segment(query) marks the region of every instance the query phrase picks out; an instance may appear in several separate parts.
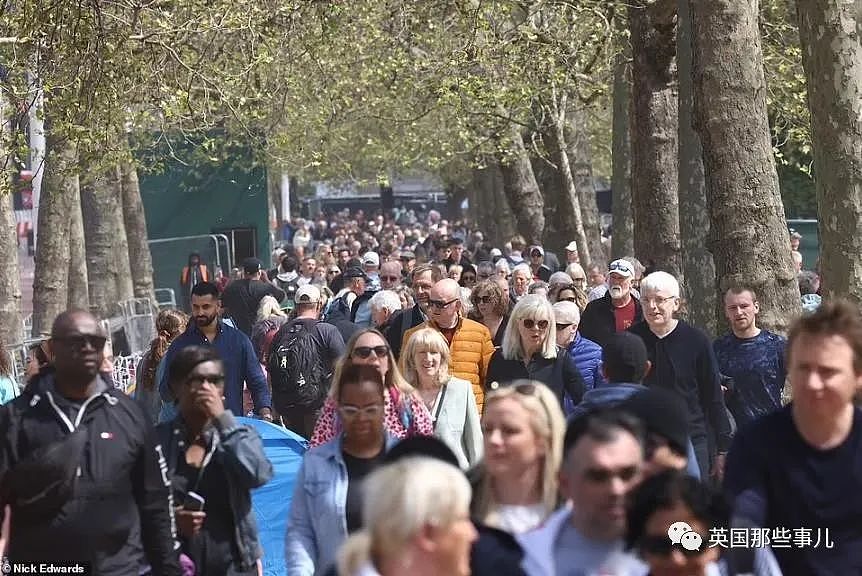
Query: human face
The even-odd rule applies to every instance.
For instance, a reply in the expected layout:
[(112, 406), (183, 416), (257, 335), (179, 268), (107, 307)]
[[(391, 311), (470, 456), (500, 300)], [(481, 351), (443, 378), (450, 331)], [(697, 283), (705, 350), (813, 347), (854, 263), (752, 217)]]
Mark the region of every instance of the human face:
[(526, 294), (529, 284), (529, 279), (526, 273), (520, 270), (512, 274), (513, 287), (516, 294), (521, 295)]
[(575, 263), (579, 263), (579, 256), (577, 251), (571, 251), (567, 250), (566, 253), (567, 262), (568, 264)]
[(536, 251), (532, 251), (530, 254), (530, 258), (532, 265), (537, 266), (543, 264), (543, 256), (540, 252)]
[(558, 302), (564, 301), (568, 301), (576, 304), (576, 294), (574, 290), (570, 289), (562, 289), (558, 292), (557, 299)]
[(596, 287), (601, 285), (605, 283), (605, 275), (600, 269), (594, 269), (589, 272), (589, 283), (590, 287)]
[(426, 379), (430, 380), (436, 378), (440, 370), (442, 354), (438, 351), (433, 351), (429, 349), (423, 350), (416, 350), (413, 355), (413, 362), (420, 379)]
[(450, 257), (452, 261), (456, 263), (460, 263), (464, 251), (464, 247), (460, 245), (453, 245), (450, 250)]
[(487, 292), (476, 295), (476, 301), (479, 312), (484, 319), (489, 316), (496, 316), (495, 312), (499, 299), (496, 294)]
[(214, 296), (210, 295), (201, 296), (193, 295), (191, 296), (192, 314), (198, 327), (206, 327), (211, 325), (217, 318), (219, 311), (218, 301)]
[(792, 250), (797, 251), (798, 251), (800, 243), (800, 239), (798, 238), (792, 237), (790, 242)]
[(339, 262), (342, 268), (346, 266), (349, 261), (351, 257), (351, 252), (347, 249), (339, 251), (338, 256)]
[(310, 277), (313, 276), (315, 270), (317, 265), (316, 260), (312, 258), (308, 258), (310, 259), (305, 260), (303, 264), (303, 272), (306, 277)]
[(641, 447), (636, 438), (627, 432), (620, 430), (610, 442), (599, 442), (588, 436), (582, 437), (566, 456), (560, 475), (560, 492), (573, 502), (576, 518), (576, 526), (591, 533), (586, 536), (609, 540), (621, 537), (625, 529), (627, 495), (640, 479), (643, 455)]
[(478, 537), (478, 533), (469, 517), (469, 512), (465, 510), (456, 520), (446, 527), (434, 527), (431, 538), (434, 542), (435, 553), (434, 558), (435, 562), (434, 573), (467, 576), (471, 573), (470, 562), (471, 545)]
[(678, 297), (672, 296), (668, 291), (664, 290), (652, 291), (643, 292), (643, 297), (641, 301), (645, 318), (650, 328), (655, 332), (660, 332), (671, 325), (673, 321), (673, 314), (679, 309), (679, 301)]
[(361, 446), (370, 446), (381, 441), (384, 435), (384, 398), (377, 384), (371, 381), (349, 384), (342, 387), (339, 402), (339, 414), (343, 423), (344, 436)]
[(206, 393), (216, 391), (221, 398), (224, 386), (224, 372), (221, 362), (215, 361), (208, 361), (197, 364), (184, 381), (178, 383), (177, 395), (179, 403), (179, 410), (185, 415), (201, 415), (206, 413), (203, 404)]
[(857, 374), (854, 368), (854, 356), (852, 347), (844, 337), (839, 335), (815, 335), (802, 333), (794, 340), (790, 353), (788, 373), (792, 388), (794, 412), (806, 416), (806, 419), (825, 421), (832, 420), (852, 405), (854, 396), (862, 387), (862, 374)]
[(461, 282), (464, 287), (472, 289), (476, 284), (477, 281), (476, 276), (473, 272), (467, 271), (468, 272), (463, 272), (461, 278)]
[(451, 328), (457, 323), (461, 304), (457, 294), (454, 294), (448, 290), (435, 285), (431, 290), (429, 294), (429, 303), (430, 315), (436, 325), (441, 328)]
[(514, 478), (541, 467), (547, 449), (545, 440), (536, 433), (532, 424), (533, 416), (515, 396), (508, 396), (485, 405), (482, 424), (486, 470), (493, 476)]
[(571, 342), (577, 329), (577, 324), (566, 324), (556, 323), (556, 339), (557, 345), (566, 348)]
[(391, 311), (384, 307), (379, 308), (372, 308), (371, 312), (373, 325), (378, 328), (384, 326), (389, 319), (391, 315)]
[(386, 263), (381, 266), (379, 276), (382, 288), (386, 290), (392, 290), (401, 284), (401, 277), (400, 268), (397, 264), (393, 265), (389, 263)]
[(416, 276), (413, 280), (413, 288), (416, 300), (424, 312), (428, 313), (428, 303), (430, 292), (433, 286), (432, 273), (430, 270)]
[(507, 269), (503, 267), (497, 267), (496, 270), (496, 274), (501, 278), (505, 280), (507, 280), (509, 275), (509, 273)]
[(377, 355), (374, 351), (367, 358), (362, 358), (355, 350), (359, 348), (370, 348), (374, 349), (382, 346), (388, 350), (388, 343), (376, 334), (369, 332), (361, 335), (357, 340), (355, 344), (353, 353), (351, 355), (351, 361), (356, 364), (361, 365), (369, 365), (377, 367), (384, 379), (389, 369), (389, 354)]
[(574, 285), (582, 290), (586, 288), (587, 284), (586, 277), (580, 274), (577, 274), (572, 277)]
[(548, 337), (549, 333), (551, 320), (541, 315), (526, 317), (520, 320), (517, 325), (522, 347), (526, 351), (531, 354), (538, 350), (543, 344)]
[(704, 576), (707, 572), (707, 566), (719, 559), (719, 548), (707, 546), (709, 529), (690, 511), (687, 506), (680, 502), (669, 508), (660, 508), (654, 511), (645, 524), (643, 543), (654, 541), (660, 543), (662, 547), (670, 543), (668, 533), (670, 526), (677, 522), (685, 522), (697, 533), (701, 535), (704, 541), (700, 549), (702, 554), (685, 556), (680, 545), (671, 546), (669, 554), (658, 550), (651, 551), (648, 546), (639, 547), (639, 555), (650, 567), (649, 573), (654, 576)]
[(613, 272), (608, 275), (609, 292), (613, 301), (618, 301), (627, 299), (630, 293), (632, 285), (632, 278), (628, 277)]
[(90, 380), (98, 374), (103, 358), (105, 344), (107, 340), (100, 326), (95, 318), (89, 314), (79, 313), (70, 317), (67, 323), (58, 327), (56, 333), (52, 335), (51, 343), (54, 354), (54, 363), (57, 374), (83, 380)]
[(746, 290), (738, 294), (728, 292), (725, 296), (724, 300), (726, 317), (732, 329), (735, 334), (744, 334), (756, 328), (756, 316), (759, 312), (759, 305), (751, 293)]

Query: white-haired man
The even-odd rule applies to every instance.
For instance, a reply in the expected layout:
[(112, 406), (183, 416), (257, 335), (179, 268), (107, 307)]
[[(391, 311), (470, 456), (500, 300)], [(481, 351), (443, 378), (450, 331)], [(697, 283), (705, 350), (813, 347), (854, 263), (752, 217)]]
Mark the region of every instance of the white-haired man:
[[(643, 339), (653, 369), (645, 376), (644, 385), (665, 388), (681, 396), (688, 407), (690, 432), (702, 478), (712, 475), (720, 480), (723, 474), (724, 460), (731, 441), (731, 426), (724, 403), (717, 360), (708, 337), (702, 331), (673, 316), (680, 306), (680, 289), (678, 281), (667, 272), (653, 272), (642, 281), (641, 290), (645, 321), (634, 325), (629, 330)], [(711, 458), (709, 440), (711, 433), (715, 439), (716, 457)]]
[(385, 334), (389, 327), (391, 318), (393, 314), (401, 309), (401, 301), (400, 297), (395, 291), (389, 290), (381, 290), (373, 295), (369, 302), (373, 326)]
[(582, 315), (580, 329), (584, 336), (602, 346), (605, 340), (612, 334), (623, 331), (643, 319), (643, 311), (637, 295), (632, 292), (632, 285), (636, 271), (632, 263), (625, 259), (618, 259), (609, 264), (607, 277), (608, 289), (604, 296), (588, 303)]
[(511, 277), (510, 302), (515, 303), (522, 297), (527, 294), (533, 277), (531, 267), (526, 263), (517, 264), (512, 270)]

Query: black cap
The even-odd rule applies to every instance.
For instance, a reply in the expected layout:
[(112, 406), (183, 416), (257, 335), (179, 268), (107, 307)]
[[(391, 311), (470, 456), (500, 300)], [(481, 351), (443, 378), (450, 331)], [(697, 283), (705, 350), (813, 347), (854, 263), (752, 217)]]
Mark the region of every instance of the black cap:
[(249, 275), (254, 274), (260, 271), (263, 267), (262, 262), (258, 258), (250, 257), (243, 260), (242, 266), (245, 274)]
[(636, 393), (621, 403), (618, 408), (635, 416), (642, 422), (648, 434), (654, 434), (666, 440), (671, 448), (675, 452), (681, 455), (687, 455), (689, 438), (688, 415), (685, 402), (679, 395), (667, 390), (653, 387)]
[(364, 278), (366, 281), (370, 279), (361, 268), (357, 266), (348, 266), (342, 275), (343, 279), (359, 278)]
[(602, 345), (602, 359), (605, 372), (611, 382), (619, 382), (640, 383), (645, 375), (645, 368), (648, 357), (646, 348), (641, 338), (634, 334), (627, 332), (619, 332), (608, 337)]

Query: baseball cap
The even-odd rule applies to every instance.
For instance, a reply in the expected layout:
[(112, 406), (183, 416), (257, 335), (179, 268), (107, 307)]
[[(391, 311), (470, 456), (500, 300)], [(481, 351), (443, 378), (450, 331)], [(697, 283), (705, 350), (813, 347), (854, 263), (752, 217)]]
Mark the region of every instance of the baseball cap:
[(375, 267), (380, 265), (380, 261), (379, 256), (376, 252), (370, 251), (365, 253), (362, 257), (362, 264), (368, 266), (373, 266)]
[(567, 301), (561, 301), (553, 304), (555, 323), (567, 325), (574, 324), (579, 324), (580, 320), (580, 311), (578, 307), (575, 303)]
[(501, 250), (497, 248), (493, 248), (492, 250), (491, 248), (490, 255), (491, 257), (495, 257), (502, 256), (502, 254)]
[(608, 267), (608, 272), (618, 274), (626, 278), (632, 278), (634, 275), (634, 268), (631, 263), (624, 259), (617, 259), (610, 263)]
[(541, 255), (539, 256), (544, 256), (544, 251), (542, 247), (537, 245), (533, 245), (535, 246), (531, 246), (529, 250), (529, 254), (532, 254), (533, 252), (537, 252)]
[(649, 388), (634, 394), (622, 402), (618, 408), (635, 416), (641, 421), (649, 434), (653, 434), (664, 438), (675, 453), (686, 455), (688, 451), (689, 431), (687, 409), (683, 399), (678, 394), (659, 388)]
[(573, 241), (566, 245), (565, 250), (571, 252), (577, 252), (578, 248), (577, 247), (577, 242)]
[(320, 301), (321, 297), (321, 292), (316, 286), (309, 284), (305, 284), (297, 289), (294, 297), (295, 303), (315, 303)]
[(606, 371), (616, 380), (637, 383), (642, 379), (648, 356), (646, 348), (641, 338), (634, 334), (627, 332), (619, 332), (608, 336), (602, 346), (602, 361)]
[(412, 260), (416, 258), (414, 252), (407, 250), (409, 251), (402, 251), (400, 254), (400, 259), (403, 260)]
[(243, 260), (242, 266), (245, 274), (254, 274), (261, 270), (263, 266), (261, 261), (258, 258), (252, 257)]
[(348, 266), (342, 275), (343, 279), (358, 278), (362, 278), (368, 280), (369, 278), (361, 268), (357, 266)]

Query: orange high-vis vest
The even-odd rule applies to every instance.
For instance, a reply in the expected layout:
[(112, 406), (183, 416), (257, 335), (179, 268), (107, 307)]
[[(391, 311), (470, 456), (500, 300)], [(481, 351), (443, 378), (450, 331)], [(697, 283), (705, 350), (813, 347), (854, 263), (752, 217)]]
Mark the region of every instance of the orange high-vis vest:
[[(181, 284), (184, 285), (188, 284), (189, 280), (189, 275), (190, 269), (189, 265), (182, 268), (181, 279)], [(201, 272), (201, 277), (200, 281), (205, 282), (209, 281), (209, 278), (207, 266), (203, 264), (198, 265)]]

